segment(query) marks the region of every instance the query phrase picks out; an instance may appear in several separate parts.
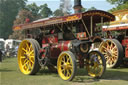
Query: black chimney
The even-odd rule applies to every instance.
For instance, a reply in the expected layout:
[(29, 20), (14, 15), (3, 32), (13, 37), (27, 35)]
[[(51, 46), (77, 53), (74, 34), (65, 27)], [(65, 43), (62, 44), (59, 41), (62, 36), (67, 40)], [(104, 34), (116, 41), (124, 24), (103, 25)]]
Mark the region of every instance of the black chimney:
[(74, 0), (74, 5), (73, 9), (74, 7), (74, 12), (77, 13), (81, 13), (81, 7), (82, 9), (81, 0)]

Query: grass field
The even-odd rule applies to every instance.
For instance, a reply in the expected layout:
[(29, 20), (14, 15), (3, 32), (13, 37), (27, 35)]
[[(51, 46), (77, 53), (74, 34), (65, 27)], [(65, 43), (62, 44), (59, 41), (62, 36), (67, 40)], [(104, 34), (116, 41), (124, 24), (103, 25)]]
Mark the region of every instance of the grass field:
[(69, 82), (68, 81), (64, 81), (59, 77), (57, 73), (53, 73), (46, 69), (45, 70), (41, 69), (37, 74), (32, 76), (28, 75), (23, 75), (20, 71), (17, 64), (17, 59), (15, 58), (7, 58), (9, 59), (5, 59), (1, 64), (0, 62), (0, 85), (128, 85), (128, 68), (109, 69), (106, 72), (102, 78), (103, 79), (94, 79), (88, 76), (87, 77), (87, 72), (83, 69), (79, 69), (77, 70), (77, 74), (75, 78), (74, 77), (73, 81)]

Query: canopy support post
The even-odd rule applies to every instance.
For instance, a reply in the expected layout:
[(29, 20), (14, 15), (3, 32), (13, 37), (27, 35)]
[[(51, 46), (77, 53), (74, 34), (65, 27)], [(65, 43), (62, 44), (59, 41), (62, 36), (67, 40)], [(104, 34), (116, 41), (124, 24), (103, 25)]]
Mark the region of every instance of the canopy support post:
[(61, 31), (64, 33), (62, 29), (60, 29), (64, 26), (62, 24), (61, 28), (57, 23), (57, 26), (60, 30)]
[(87, 32), (90, 38), (90, 34), (88, 30), (86, 25), (85, 24), (84, 20), (82, 18), (82, 22), (84, 26), (84, 27)]
[[(101, 28), (102, 30), (103, 22), (104, 17), (101, 17)], [(103, 37), (104, 35), (103, 30), (102, 32)]]
[(90, 29), (91, 27), (91, 38), (93, 35), (93, 16), (90, 17), (91, 24)]

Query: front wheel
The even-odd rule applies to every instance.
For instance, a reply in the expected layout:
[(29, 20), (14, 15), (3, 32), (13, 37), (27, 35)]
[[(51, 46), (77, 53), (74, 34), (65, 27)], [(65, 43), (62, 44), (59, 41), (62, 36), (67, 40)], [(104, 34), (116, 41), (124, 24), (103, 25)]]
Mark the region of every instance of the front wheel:
[(17, 54), (18, 58), (18, 62), (20, 70), (23, 74), (30, 75), (36, 74), (38, 72), (40, 68), (37, 58), (38, 54), (39, 48), (37, 48), (37, 40), (36, 43), (34, 39), (26, 39), (28, 40), (23, 40), (20, 44), (18, 50), (18, 56)]
[(59, 76), (64, 80), (66, 80), (71, 81), (74, 77), (76, 73), (76, 67), (77, 69), (76, 63), (76, 59), (73, 53), (69, 51), (64, 51), (66, 52), (62, 52), (59, 56), (57, 63), (57, 67)]
[(88, 75), (95, 78), (99, 78), (102, 77), (102, 76), (104, 73), (106, 69), (106, 64), (104, 56), (99, 52), (97, 51), (91, 51), (89, 54), (87, 59), (86, 60), (86, 66), (88, 73)]

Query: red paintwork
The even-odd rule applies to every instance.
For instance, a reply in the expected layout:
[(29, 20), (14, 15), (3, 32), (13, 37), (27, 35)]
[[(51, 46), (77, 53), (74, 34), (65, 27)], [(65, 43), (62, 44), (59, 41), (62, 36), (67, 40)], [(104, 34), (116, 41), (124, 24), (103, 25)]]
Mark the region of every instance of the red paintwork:
[(53, 58), (57, 59), (57, 58), (61, 52), (60, 48), (58, 48), (58, 44), (52, 44), (50, 51), (50, 57)]
[(68, 46), (70, 43), (70, 41), (65, 41), (62, 43), (64, 43), (62, 47), (63, 47), (63, 51), (65, 51), (69, 50), (69, 46)]
[[(47, 36), (43, 38), (42, 43), (42, 47), (44, 48), (50, 46), (50, 51), (51, 58), (57, 58), (62, 51), (66, 51), (69, 50), (69, 44), (71, 44), (71, 41), (62, 41), (58, 42), (58, 38), (57, 35), (53, 35), (51, 36)], [(52, 45), (50, 45), (50, 44), (51, 44)], [(43, 52), (43, 51), (42, 50), (42, 52)]]
[(128, 26), (121, 26), (123, 27), (118, 27), (108, 28), (104, 28), (101, 30), (106, 31), (115, 31), (120, 30), (124, 30), (128, 29)]
[(62, 41), (56, 44), (52, 44), (51, 49), (51, 57), (53, 58), (57, 58), (61, 52), (66, 51), (70, 50), (69, 49), (69, 44), (72, 42), (70, 41)]
[(124, 39), (123, 41), (122, 39), (122, 45), (124, 46), (128, 45), (128, 39)]
[(42, 42), (43, 44), (48, 43), (57, 43), (58, 41), (58, 36), (56, 35), (51, 35), (53, 36), (48, 36), (43, 38)]
[(127, 46), (125, 49), (125, 57), (128, 58), (128, 43)]
[(127, 38), (123, 40), (122, 41), (122, 45), (125, 46), (125, 57), (128, 58), (128, 38)]

